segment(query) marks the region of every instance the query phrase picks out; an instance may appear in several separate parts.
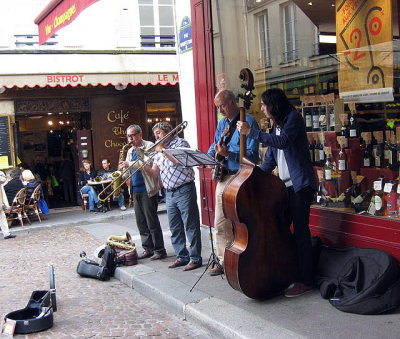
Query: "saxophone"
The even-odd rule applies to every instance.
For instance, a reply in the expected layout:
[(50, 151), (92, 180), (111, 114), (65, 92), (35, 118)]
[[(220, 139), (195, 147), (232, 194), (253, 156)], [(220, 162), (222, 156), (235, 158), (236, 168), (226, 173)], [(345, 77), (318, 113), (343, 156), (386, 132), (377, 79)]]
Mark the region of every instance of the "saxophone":
[(106, 241), (106, 245), (110, 245), (116, 248), (128, 250), (133, 252), (136, 248), (131, 236), (129, 232), (126, 232), (125, 235), (110, 235), (107, 239)]
[(119, 164), (120, 162), (126, 160), (126, 156), (128, 149), (132, 146), (128, 143), (121, 148), (119, 158), (117, 171), (113, 172), (112, 175), (113, 178), (118, 178), (113, 184), (113, 192), (114, 199), (118, 199), (120, 192), (121, 188), (117, 188), (120, 186), (121, 178), (121, 173), (122, 169)]

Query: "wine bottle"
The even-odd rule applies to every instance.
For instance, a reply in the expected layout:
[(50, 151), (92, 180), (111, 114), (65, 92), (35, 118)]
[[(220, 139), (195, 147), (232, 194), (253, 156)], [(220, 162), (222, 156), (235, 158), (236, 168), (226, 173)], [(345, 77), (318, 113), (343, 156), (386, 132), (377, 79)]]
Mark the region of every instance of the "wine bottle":
[(390, 145), (390, 153), (389, 166), (392, 171), (397, 171), (399, 167), (398, 156), (397, 152), (398, 154), (397, 146), (398, 146), (395, 141), (395, 136), (393, 133)]
[(325, 144), (321, 143), (319, 145), (319, 153), (320, 165), (318, 166), (323, 167), (325, 163), (325, 158), (324, 145)]
[(327, 126), (327, 122), (326, 107), (327, 106), (323, 105), (319, 107), (319, 114), (320, 128), (322, 131), (326, 131), (328, 130)]
[(356, 119), (355, 114), (351, 114), (349, 121), (350, 125), (349, 126), (349, 137), (352, 138), (357, 138), (358, 136), (356, 121)]
[(387, 209), (385, 197), (383, 190), (384, 181), (384, 177), (380, 178), (374, 182), (374, 188), (375, 192), (374, 199), (375, 211), (374, 215), (378, 216), (382, 216), (387, 215)]
[(312, 130), (312, 119), (311, 108), (309, 107), (304, 107), (303, 112), (304, 112), (305, 120), (306, 130), (307, 132), (311, 132)]
[(319, 108), (317, 107), (313, 107), (312, 110), (312, 122), (313, 126), (312, 126), (314, 131), (318, 131), (320, 129), (319, 118)]
[(347, 126), (343, 124), (341, 128), (340, 135), (341, 136), (345, 137), (344, 144), (344, 148), (348, 148), (348, 140), (349, 136)]
[(377, 144), (375, 150), (375, 155), (374, 160), (376, 169), (377, 168), (383, 168), (384, 166), (384, 154), (383, 145), (381, 144)]
[(338, 158), (338, 169), (339, 171), (343, 171), (347, 170), (347, 159), (346, 154), (343, 148), (340, 148), (340, 150)]
[(332, 170), (333, 166), (331, 161), (330, 159), (330, 155), (327, 155), (325, 164), (324, 169), (324, 174), (325, 180), (332, 180)]
[(372, 167), (371, 166), (371, 160), (372, 156), (371, 151), (371, 146), (368, 144), (367, 144), (364, 149), (363, 162), (363, 167), (368, 168)]
[(335, 130), (335, 112), (333, 104), (331, 107), (330, 105), (329, 119), (330, 117), (330, 130), (333, 131)]
[(385, 196), (387, 208), (387, 216), (390, 217), (396, 217), (397, 213), (397, 205), (396, 207), (397, 201), (397, 195), (393, 181), (389, 181), (389, 182), (385, 184), (384, 189)]
[(389, 140), (386, 140), (384, 144), (383, 143), (384, 153), (384, 162), (383, 166), (384, 168), (388, 168), (390, 167), (391, 155), (391, 149), (390, 147)]
[(320, 166), (320, 159), (319, 148), (319, 144), (314, 141), (314, 165), (316, 166)]

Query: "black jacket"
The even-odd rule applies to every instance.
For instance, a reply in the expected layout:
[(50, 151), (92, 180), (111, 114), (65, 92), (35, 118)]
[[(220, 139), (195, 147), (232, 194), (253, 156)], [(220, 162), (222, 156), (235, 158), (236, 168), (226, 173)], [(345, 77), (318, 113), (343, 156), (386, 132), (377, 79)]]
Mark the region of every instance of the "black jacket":
[(22, 182), (19, 178), (15, 178), (11, 180), (4, 186), (4, 188), (7, 196), (8, 202), (11, 205), (14, 198), (20, 189), (24, 188), (24, 186)]
[(94, 180), (96, 176), (96, 171), (93, 169), (92, 168), (89, 175), (85, 170), (80, 170), (79, 174), (78, 187), (80, 189), (84, 186), (86, 185), (89, 180)]

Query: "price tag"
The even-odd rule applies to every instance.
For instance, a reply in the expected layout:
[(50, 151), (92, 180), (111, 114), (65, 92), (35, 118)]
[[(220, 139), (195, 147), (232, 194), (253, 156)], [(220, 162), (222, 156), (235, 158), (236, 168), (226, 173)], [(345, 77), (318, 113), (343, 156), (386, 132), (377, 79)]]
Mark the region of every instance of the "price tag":
[(380, 180), (374, 181), (373, 187), (374, 185), (374, 190), (377, 191), (382, 190), (382, 182)]
[(384, 188), (384, 192), (386, 193), (390, 193), (392, 190), (393, 184), (391, 183), (385, 183)]

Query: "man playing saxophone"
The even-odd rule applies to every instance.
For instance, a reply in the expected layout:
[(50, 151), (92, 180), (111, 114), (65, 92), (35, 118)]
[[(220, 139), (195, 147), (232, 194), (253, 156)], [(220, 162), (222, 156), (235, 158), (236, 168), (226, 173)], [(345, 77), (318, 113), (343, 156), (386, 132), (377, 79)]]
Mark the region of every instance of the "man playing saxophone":
[[(158, 192), (160, 188), (160, 182), (158, 177), (154, 178), (149, 176), (144, 170), (139, 170), (131, 177), (130, 181), (133, 202), (135, 213), (136, 221), (140, 234), (144, 252), (138, 256), (139, 259), (150, 258), (151, 260), (164, 259), (167, 255), (164, 245), (163, 235), (157, 212), (158, 204)], [(129, 126), (126, 131), (127, 141), (132, 147), (128, 150), (125, 161), (120, 161), (119, 167), (126, 168), (132, 166), (131, 173), (138, 169), (143, 163), (143, 162), (137, 158), (147, 160), (144, 156), (146, 151), (150, 149), (154, 144), (151, 142), (142, 139), (142, 130), (140, 126), (134, 124)], [(130, 173), (126, 173), (127, 177)]]

